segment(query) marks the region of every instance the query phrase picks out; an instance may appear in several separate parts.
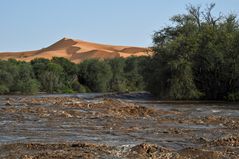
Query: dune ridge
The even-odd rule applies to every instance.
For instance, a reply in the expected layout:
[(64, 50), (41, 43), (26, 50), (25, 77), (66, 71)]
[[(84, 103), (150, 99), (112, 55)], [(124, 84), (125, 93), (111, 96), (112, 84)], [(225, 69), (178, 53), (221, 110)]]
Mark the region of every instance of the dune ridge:
[(118, 57), (122, 57), (126, 58), (132, 56), (148, 56), (151, 54), (148, 48), (139, 47), (127, 46), (117, 46), (111, 45), (101, 44), (90, 42), (80, 40), (76, 40), (68, 38), (64, 38), (49, 46), (39, 50), (20, 52), (4, 52), (0, 53), (0, 59), (5, 60), (12, 58), (17, 60), (24, 61), (30, 61), (36, 58), (45, 58), (50, 59), (53, 57), (62, 57), (66, 58), (75, 63), (79, 63), (87, 59), (93, 59), (91, 58), (101, 59), (109, 59)]

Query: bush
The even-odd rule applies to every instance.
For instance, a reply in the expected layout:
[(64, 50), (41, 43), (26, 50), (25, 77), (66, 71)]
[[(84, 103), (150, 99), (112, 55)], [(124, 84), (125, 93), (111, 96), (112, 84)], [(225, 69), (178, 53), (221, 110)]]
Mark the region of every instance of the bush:
[(34, 79), (29, 79), (25, 81), (19, 81), (16, 85), (17, 91), (19, 91), (24, 94), (37, 94), (35, 93), (39, 92), (39, 88), (40, 86), (38, 81)]
[(230, 101), (239, 101), (239, 92), (234, 92), (236, 93), (230, 93), (226, 99)]
[(61, 92), (61, 93), (65, 93), (70, 94), (76, 93), (73, 89), (69, 88), (64, 88), (66, 89), (62, 89)]
[(63, 69), (59, 64), (51, 63), (52, 62), (48, 63), (45, 69), (46, 70), (43, 70), (39, 76), (39, 80), (41, 84), (43, 90), (49, 93), (60, 92), (61, 92), (62, 88), (64, 89), (63, 80), (64, 74)]
[(9, 93), (9, 88), (3, 85), (0, 85), (0, 94), (4, 94)]
[(93, 59), (91, 60), (87, 60), (83, 62), (79, 65), (79, 69), (78, 78), (80, 83), (89, 87), (89, 89), (95, 92), (105, 92), (109, 90), (109, 82), (112, 76), (112, 74), (110, 66), (104, 61), (96, 60), (97, 59)]

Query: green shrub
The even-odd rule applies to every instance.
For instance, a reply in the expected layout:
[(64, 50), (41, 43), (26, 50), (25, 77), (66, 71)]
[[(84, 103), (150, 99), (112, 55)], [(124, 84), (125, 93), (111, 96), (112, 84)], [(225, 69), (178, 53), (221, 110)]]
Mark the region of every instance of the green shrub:
[(66, 88), (62, 89), (60, 93), (64, 93), (71, 94), (76, 93), (73, 89), (69, 88)]
[(26, 81), (19, 81), (16, 86), (16, 90), (24, 94), (37, 94), (35, 93), (39, 92), (39, 88), (40, 86), (38, 81), (34, 79), (30, 79)]
[(9, 93), (9, 88), (3, 85), (0, 85), (0, 94), (4, 94)]
[(234, 92), (236, 93), (230, 93), (227, 98), (227, 100), (232, 101), (239, 101), (239, 92)]

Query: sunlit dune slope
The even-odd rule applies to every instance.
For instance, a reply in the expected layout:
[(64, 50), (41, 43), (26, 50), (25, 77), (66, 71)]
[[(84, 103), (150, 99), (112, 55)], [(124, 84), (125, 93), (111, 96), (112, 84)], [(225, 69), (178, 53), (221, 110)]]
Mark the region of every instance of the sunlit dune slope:
[(0, 59), (6, 60), (7, 59), (12, 58), (17, 60), (26, 61), (30, 61), (36, 58), (45, 58), (50, 59), (53, 57), (63, 57), (68, 59), (72, 61), (72, 62), (79, 63), (84, 60), (89, 59), (95, 58), (100, 59), (107, 59), (119, 57), (123, 57), (125, 58), (131, 56), (148, 56), (150, 53), (149, 49), (145, 48), (128, 46), (116, 46), (100, 44), (89, 42), (79, 40), (75, 40), (66, 38), (63, 38), (49, 47), (39, 50), (23, 52), (6, 52), (0, 53)]

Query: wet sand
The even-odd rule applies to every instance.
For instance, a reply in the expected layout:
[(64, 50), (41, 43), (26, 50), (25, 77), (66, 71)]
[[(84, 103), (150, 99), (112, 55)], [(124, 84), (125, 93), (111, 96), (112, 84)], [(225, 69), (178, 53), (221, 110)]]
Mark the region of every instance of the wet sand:
[(111, 95), (100, 95), (60, 95), (28, 96), (0, 96), (0, 158), (23, 158), (27, 159), (52, 158), (160, 158), (164, 159), (171, 158), (181, 159), (194, 158), (223, 158), (239, 158), (239, 106), (237, 103), (189, 102), (163, 102), (151, 99), (150, 97), (144, 98), (145, 94)]

